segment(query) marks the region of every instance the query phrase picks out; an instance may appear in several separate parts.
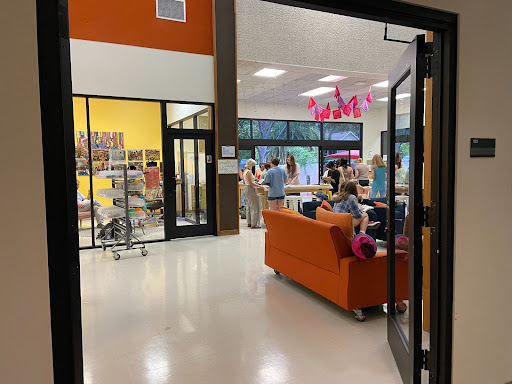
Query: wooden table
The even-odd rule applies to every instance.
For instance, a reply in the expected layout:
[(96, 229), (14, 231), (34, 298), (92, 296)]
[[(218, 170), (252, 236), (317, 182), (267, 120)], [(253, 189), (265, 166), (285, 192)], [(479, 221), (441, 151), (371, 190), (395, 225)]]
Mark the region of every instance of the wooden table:
[[(295, 193), (308, 192), (314, 193), (313, 192), (327, 193), (332, 190), (332, 186), (329, 184), (315, 184), (311, 185), (285, 185), (285, 194)], [(258, 190), (257, 193), (264, 195), (264, 209), (268, 209), (268, 189), (263, 190)], [(241, 206), (241, 191), (245, 188), (245, 184), (239, 184), (239, 206)]]

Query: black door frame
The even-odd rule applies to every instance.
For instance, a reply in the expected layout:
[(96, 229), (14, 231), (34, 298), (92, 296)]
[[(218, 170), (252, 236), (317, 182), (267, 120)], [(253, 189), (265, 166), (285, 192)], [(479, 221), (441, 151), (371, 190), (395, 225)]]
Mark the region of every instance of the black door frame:
[[(56, 384), (83, 384), (83, 365), (79, 254), (76, 198), (74, 150), (70, 151), (74, 146), (72, 91), (69, 37), (68, 0), (36, 0), (36, 10), (43, 159), (46, 207), (59, 207), (58, 211), (47, 209), (46, 218), (47, 241), (54, 378)], [(438, 383), (451, 383), (451, 365), (452, 340), (454, 215), (455, 146), (456, 112), (457, 42), (458, 15), (415, 5), (386, 0), (346, 0), (342, 2), (331, 0), (272, 0), (272, 2), (365, 19), (402, 25), (435, 32), (440, 40), (441, 65), (440, 98), (440, 139), (442, 167), (438, 189), (440, 200), (438, 211), (439, 252), (438, 269), (441, 284), (438, 288), (439, 306), (436, 310), (440, 322), (437, 338), (438, 360), (430, 362), (435, 370)]]
[[(168, 128), (162, 138), (166, 151), (166, 158), (164, 164), (164, 201), (168, 202), (166, 205), (164, 218), (165, 222), (165, 239), (168, 240), (187, 237), (209, 235), (214, 235), (216, 231), (215, 190), (215, 156), (213, 143), (214, 139), (213, 131), (208, 130), (194, 130), (172, 129)], [(184, 139), (205, 139), (206, 182), (207, 224), (203, 224), (186, 226), (176, 226), (176, 180), (174, 172), (175, 168), (175, 156), (174, 139), (180, 139), (182, 147)], [(198, 214), (199, 206), (199, 190), (196, 189), (195, 195), (196, 207), (196, 214)], [(195, 158), (195, 165), (196, 170), (199, 168), (198, 158)], [(195, 153), (198, 153), (197, 141), (195, 141)], [(206, 157), (211, 155), (211, 160), (208, 164)], [(196, 185), (198, 181), (199, 174), (196, 171)], [(181, 148), (181, 155), (184, 153)], [(183, 165), (181, 168), (183, 174)]]

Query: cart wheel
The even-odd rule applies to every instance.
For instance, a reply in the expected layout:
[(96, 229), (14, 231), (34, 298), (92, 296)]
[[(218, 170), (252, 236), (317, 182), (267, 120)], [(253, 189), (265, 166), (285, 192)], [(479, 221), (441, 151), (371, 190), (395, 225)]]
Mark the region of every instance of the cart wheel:
[(142, 256), (146, 256), (148, 253), (148, 251), (146, 249), (142, 249), (141, 252)]
[(277, 275), (280, 275), (280, 272), (274, 269), (274, 273)]
[(113, 257), (115, 260), (119, 260), (120, 259), (120, 255), (119, 253), (115, 253), (114, 252)]
[(103, 243), (102, 245), (102, 250), (105, 251), (106, 251), (106, 247)]

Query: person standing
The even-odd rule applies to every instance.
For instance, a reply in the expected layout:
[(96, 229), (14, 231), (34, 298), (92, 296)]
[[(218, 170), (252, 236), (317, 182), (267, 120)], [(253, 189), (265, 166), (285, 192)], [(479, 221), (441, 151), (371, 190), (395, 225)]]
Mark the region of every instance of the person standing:
[(395, 182), (399, 184), (404, 184), (405, 180), (406, 170), (404, 166), (401, 158), (401, 154), (398, 152), (396, 153), (395, 162)]
[(340, 174), (340, 173), (336, 167), (336, 164), (332, 161), (330, 161), (327, 165), (328, 170), (327, 179), (326, 181), (330, 182), (331, 185), (333, 189), (332, 188), (332, 193), (335, 194), (339, 192)]
[(261, 176), (265, 168), (264, 167), (265, 163), (260, 163), (258, 169), (256, 169), (255, 174), (255, 176), (254, 174), (256, 180), (260, 180), (261, 178)]
[(344, 181), (350, 181), (353, 177), (353, 170), (348, 164), (348, 160), (346, 159), (341, 159), (340, 161), (340, 165), (338, 169), (340, 173), (340, 179)]
[(369, 169), (367, 165), (363, 164), (363, 160), (364, 159), (360, 158), (357, 161), (357, 165), (355, 169), (355, 176), (357, 180), (359, 185), (363, 187), (368, 186), (369, 186)]
[[(77, 206), (79, 212), (90, 212), (91, 208), (90, 189), (87, 198), (78, 190), (80, 186), (80, 181), (76, 179), (77, 191)], [(93, 208), (96, 219), (98, 228), (103, 228), (102, 220), (101, 216), (98, 211), (99, 207), (103, 205), (96, 200), (93, 200)]]
[(294, 155), (293, 154), (289, 154), (286, 161), (287, 163), (284, 167), (287, 177), (286, 183), (292, 185), (298, 185), (299, 183), (300, 167), (295, 161)]
[(279, 211), (279, 207), (283, 206), (285, 195), (285, 183), (287, 179), (287, 175), (284, 169), (279, 166), (280, 160), (277, 158), (273, 158), (270, 164), (271, 169), (266, 173), (264, 181), (264, 185), (268, 185), (268, 200), (270, 203), (270, 209), (275, 211)]
[(245, 185), (244, 189), (244, 193), (246, 206), (246, 215), (248, 227), (255, 229), (260, 228), (260, 212), (259, 199), (255, 189), (261, 189), (260, 185), (256, 183), (254, 177), (252, 173), (252, 168), (256, 165), (256, 161), (250, 158), (247, 162), (243, 171), (243, 181)]
[(372, 184), (371, 197), (376, 198), (378, 193), (381, 198), (386, 196), (386, 165), (383, 161), (382, 157), (378, 153), (372, 157), (372, 170), (374, 178)]

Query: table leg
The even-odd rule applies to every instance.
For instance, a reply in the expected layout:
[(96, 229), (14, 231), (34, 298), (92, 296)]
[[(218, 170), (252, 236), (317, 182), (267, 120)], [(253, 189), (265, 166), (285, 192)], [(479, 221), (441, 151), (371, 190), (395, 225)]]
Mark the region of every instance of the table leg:
[(269, 209), (268, 200), (268, 190), (265, 190), (264, 193), (264, 205), (265, 209)]

